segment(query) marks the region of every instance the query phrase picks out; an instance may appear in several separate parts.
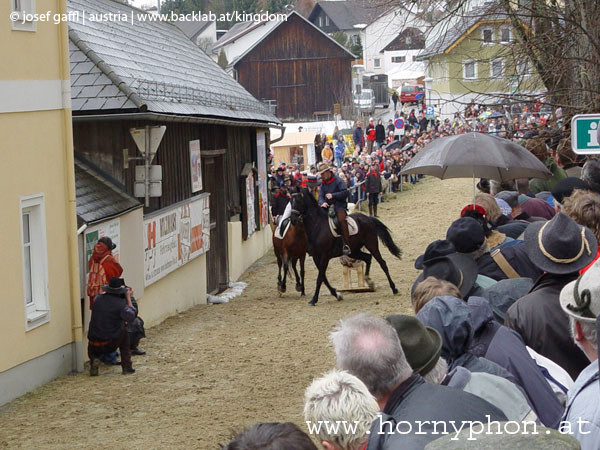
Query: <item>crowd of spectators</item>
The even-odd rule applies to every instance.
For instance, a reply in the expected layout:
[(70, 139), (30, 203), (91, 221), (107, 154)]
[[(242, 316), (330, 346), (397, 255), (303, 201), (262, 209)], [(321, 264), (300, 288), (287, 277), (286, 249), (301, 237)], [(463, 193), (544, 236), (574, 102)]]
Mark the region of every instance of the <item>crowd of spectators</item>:
[[(466, 442), (485, 434), (502, 436), (496, 441), (486, 435), (487, 442), (502, 443), (502, 447), (529, 448), (527, 442), (547, 448), (579, 448), (593, 450), (600, 448), (600, 384), (596, 319), (600, 314), (600, 159), (590, 159), (584, 164), (570, 152), (568, 139), (556, 124), (536, 122), (524, 145), (553, 171), (550, 180), (521, 179), (503, 183), (481, 179), (475, 199), (456, 212), (456, 220), (448, 224), (445, 239), (431, 242), (415, 262), (415, 268), (421, 271), (410, 290), (415, 316), (396, 314), (384, 318), (361, 312), (341, 320), (330, 336), (337, 367), (313, 381), (305, 392), (304, 414), (307, 432), (326, 450), (446, 448), (447, 439), (440, 436), (461, 431), (456, 439)], [(378, 143), (375, 129), (372, 153), (357, 145), (351, 156), (343, 158), (338, 173), (352, 184), (364, 180), (363, 166), (374, 162), (383, 177), (388, 165), (405, 163), (405, 144), (410, 143), (412, 155), (433, 139), (470, 129), (466, 122), (455, 125), (436, 122), (419, 125), (409, 119), (409, 128), (394, 151)], [(241, 433), (225, 448), (316, 449), (314, 441), (304, 439), (302, 430), (290, 423), (257, 424)], [(278, 436), (275, 444), (254, 447), (235, 444), (256, 435), (259, 427), (265, 427)], [(285, 185), (292, 178), (318, 186), (318, 178), (308, 178), (296, 167), (287, 176), (284, 168), (276, 167), (275, 178)], [(537, 434), (504, 426), (516, 422), (518, 427), (537, 426)], [(498, 423), (493, 432), (483, 433), (484, 424)], [(361, 123), (356, 124), (357, 138), (363, 137)], [(522, 139), (518, 132), (509, 138)]]

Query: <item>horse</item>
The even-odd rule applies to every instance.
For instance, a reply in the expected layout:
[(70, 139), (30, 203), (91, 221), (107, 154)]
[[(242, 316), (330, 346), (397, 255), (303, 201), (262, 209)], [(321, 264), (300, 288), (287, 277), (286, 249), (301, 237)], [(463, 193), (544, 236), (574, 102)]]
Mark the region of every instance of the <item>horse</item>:
[[(280, 295), (286, 292), (286, 279), (289, 272), (290, 263), (295, 275), (296, 281), (296, 291), (300, 292), (303, 299), (305, 296), (305, 286), (304, 282), (305, 272), (305, 263), (307, 244), (305, 230), (302, 222), (296, 212), (292, 212), (290, 219), (291, 223), (288, 230), (283, 239), (279, 239), (275, 235), (276, 226), (273, 226), (273, 235), (272, 239), (274, 250), (278, 265), (278, 282), (277, 280), (278, 291)], [(300, 277), (296, 267), (297, 261), (300, 261)], [(280, 274), (283, 266), (283, 276)]]
[[(329, 219), (327, 211), (320, 207), (317, 201), (306, 189), (302, 189), (300, 194), (292, 198), (292, 208), (301, 215), (308, 241), (312, 250), (313, 260), (318, 270), (318, 274), (315, 293), (307, 305), (316, 306), (321, 286), (324, 282), (331, 294), (339, 300), (344, 298), (331, 286), (326, 276), (326, 272), (330, 259), (342, 255), (343, 242), (341, 237), (333, 237), (328, 223)], [(349, 244), (351, 251), (350, 258), (361, 260), (366, 263), (365, 274), (368, 280), (372, 257), (375, 258), (384, 272), (394, 295), (399, 293), (389, 273), (388, 267), (379, 250), (378, 237), (394, 256), (401, 259), (402, 251), (393, 240), (389, 230), (382, 222), (375, 218), (358, 213), (349, 215), (356, 221), (358, 228), (358, 233), (350, 238)], [(370, 253), (362, 252), (363, 245)]]

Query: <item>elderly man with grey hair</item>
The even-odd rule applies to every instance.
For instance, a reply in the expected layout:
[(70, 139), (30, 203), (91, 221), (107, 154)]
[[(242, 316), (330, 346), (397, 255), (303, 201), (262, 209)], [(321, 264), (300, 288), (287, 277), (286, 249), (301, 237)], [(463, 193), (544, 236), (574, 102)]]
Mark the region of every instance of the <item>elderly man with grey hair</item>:
[(421, 376), (415, 373), (408, 362), (395, 329), (383, 319), (363, 313), (341, 321), (330, 337), (334, 347), (338, 368), (348, 371), (360, 379), (376, 399), (383, 414), (372, 424), (366, 449), (423, 449), (425, 445), (445, 433), (455, 432), (452, 424), (458, 428), (464, 423), (469, 421), (506, 420), (506, 416), (497, 408), (481, 398), (457, 389), (426, 383)]
[(368, 432), (379, 411), (378, 404), (365, 385), (356, 377), (346, 371), (332, 370), (332, 371), (313, 381), (305, 393), (304, 417), (309, 430), (316, 436), (325, 450), (357, 450), (362, 449), (367, 441)]
[(583, 351), (591, 362), (578, 376), (573, 386), (568, 393), (567, 402), (562, 424), (562, 432), (571, 434), (579, 440), (582, 450), (598, 450), (600, 443), (600, 402), (598, 352), (598, 340), (596, 324), (596, 319), (600, 314), (600, 261), (598, 261), (576, 280), (569, 283), (561, 290), (560, 297), (561, 307), (568, 316), (574, 341)]

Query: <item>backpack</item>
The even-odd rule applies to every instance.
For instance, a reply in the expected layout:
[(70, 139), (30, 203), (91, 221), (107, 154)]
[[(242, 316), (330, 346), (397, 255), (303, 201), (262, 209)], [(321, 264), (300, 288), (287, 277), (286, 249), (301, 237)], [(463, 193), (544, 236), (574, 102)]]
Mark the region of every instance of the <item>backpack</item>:
[(111, 255), (105, 255), (100, 262), (93, 262), (89, 271), (88, 281), (87, 288), (87, 294), (89, 298), (90, 302), (89, 308), (92, 309), (93, 305), (94, 298), (102, 291), (102, 286), (107, 283), (105, 271), (103, 265), (104, 261)]

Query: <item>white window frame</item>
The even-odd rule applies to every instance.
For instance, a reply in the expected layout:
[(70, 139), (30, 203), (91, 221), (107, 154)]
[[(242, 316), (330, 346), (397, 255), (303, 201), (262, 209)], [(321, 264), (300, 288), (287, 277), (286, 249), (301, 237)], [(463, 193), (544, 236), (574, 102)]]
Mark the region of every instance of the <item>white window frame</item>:
[[(20, 210), (23, 288), (25, 315), (25, 322), (26, 332), (50, 321), (48, 286), (48, 267), (44, 193), (24, 197), (20, 198)], [(29, 214), (29, 232), (30, 266), (26, 267), (24, 223), (23, 214)], [(27, 285), (26, 271), (31, 272), (31, 286), (32, 302), (28, 304), (26, 299)]]
[[(472, 81), (477, 80), (477, 62), (473, 60), (466, 60), (468, 61), (463, 61), (463, 80), (465, 80)], [(472, 77), (467, 77), (466, 74), (466, 68), (467, 64), (471, 64), (471, 62), (474, 66), (474, 76)]]
[(381, 68), (381, 59), (379, 58), (374, 58), (373, 60), (374, 68)]
[(319, 28), (322, 28), (323, 26), (323, 16), (319, 16)]
[(410, 36), (406, 36), (405, 40), (405, 44), (407, 45), (411, 45), (412, 43), (412, 37)]
[(328, 16), (326, 14), (325, 19), (325, 26), (329, 26), (330, 24), (330, 20)]
[[(13, 31), (24, 31), (35, 32), (37, 29), (37, 24), (36, 20), (26, 21), (23, 24), (23, 19), (34, 15), (36, 11), (36, 0), (10, 0), (11, 16), (11, 26)], [(12, 14), (17, 13), (16, 20), (12, 20)]]
[[(490, 62), (490, 78), (497, 79), (504, 78), (505, 72), (505, 63), (503, 59), (502, 58), (498, 58), (496, 59), (492, 59)], [(498, 63), (498, 61), (501, 65), (501, 69), (500, 74), (496, 75), (493, 73), (493, 69), (494, 63)]]
[[(391, 57), (392, 61), (390, 62), (395, 63), (402, 63), (406, 62), (406, 56), (393, 56)], [(400, 59), (399, 61), (396, 59)]]
[[(484, 27), (486, 28), (482, 28), (481, 33), (481, 40), (484, 46), (485, 45), (492, 45), (494, 42), (494, 29), (489, 27)], [(491, 33), (491, 40), (489, 41), (485, 41), (485, 33), (486, 31), (490, 31)]]
[[(509, 27), (501, 27), (499, 31), (500, 35), (499, 37), (500, 43), (505, 44), (507, 44), (511, 42), (512, 40), (512, 29)], [(507, 30), (509, 35), (508, 40), (504, 40), (503, 37), (503, 31), (504, 31)]]

